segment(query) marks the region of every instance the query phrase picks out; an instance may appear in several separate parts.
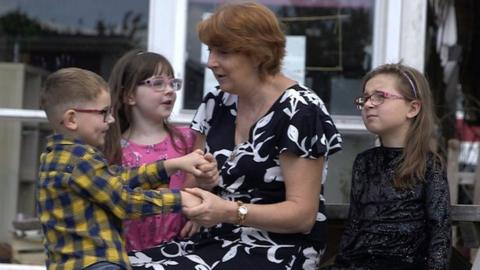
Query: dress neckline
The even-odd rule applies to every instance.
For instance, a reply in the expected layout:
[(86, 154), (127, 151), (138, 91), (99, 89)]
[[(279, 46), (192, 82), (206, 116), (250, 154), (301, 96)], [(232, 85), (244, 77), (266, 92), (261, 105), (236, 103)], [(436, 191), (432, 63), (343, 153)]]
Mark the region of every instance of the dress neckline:
[(405, 148), (403, 147), (390, 147), (382, 145), (379, 147), (384, 150), (395, 151), (401, 151)]
[[(284, 91), (277, 98), (272, 104), (268, 110), (256, 121), (253, 123), (249, 130), (248, 137), (246, 141), (240, 142), (237, 144), (235, 141), (235, 123), (234, 124), (234, 130), (233, 143), (234, 149), (242, 145), (250, 140), (252, 131), (257, 125), (259, 122), (261, 120), (275, 110), (275, 109), (288, 91), (288, 90), (292, 89), (296, 91), (298, 91), (299, 84), (298, 83), (294, 83), (294, 84), (284, 89)], [(235, 111), (238, 112), (237, 106), (238, 104), (238, 95), (235, 95)], [(236, 122), (237, 115), (235, 115), (235, 121)]]
[(156, 143), (150, 144), (143, 144), (137, 143), (129, 139), (123, 138), (122, 136), (122, 141), (124, 141), (124, 142), (132, 145), (136, 147), (143, 148), (149, 148), (164, 144), (166, 144), (168, 139), (169, 139), (170, 135), (167, 134), (162, 140)]

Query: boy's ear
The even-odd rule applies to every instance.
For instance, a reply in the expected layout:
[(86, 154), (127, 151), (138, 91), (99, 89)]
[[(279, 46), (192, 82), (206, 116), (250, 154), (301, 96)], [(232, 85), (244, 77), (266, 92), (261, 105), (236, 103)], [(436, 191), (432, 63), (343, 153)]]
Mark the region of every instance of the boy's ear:
[(410, 102), (410, 109), (407, 114), (407, 118), (410, 119), (411, 119), (417, 116), (421, 109), (421, 105), (420, 101), (416, 100), (414, 100)]
[(78, 127), (78, 123), (76, 117), (76, 112), (73, 110), (70, 109), (65, 112), (64, 113), (62, 117), (62, 123), (64, 127), (70, 130), (76, 130)]

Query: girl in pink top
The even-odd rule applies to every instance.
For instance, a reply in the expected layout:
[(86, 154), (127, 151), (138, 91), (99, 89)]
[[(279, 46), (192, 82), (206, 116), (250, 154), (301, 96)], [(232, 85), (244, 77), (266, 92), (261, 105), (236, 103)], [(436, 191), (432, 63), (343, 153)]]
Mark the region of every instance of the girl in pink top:
[[(136, 220), (126, 220), (123, 224), (124, 228), (125, 242), (127, 251), (143, 249), (157, 245), (165, 241), (169, 241), (178, 235), (185, 224), (186, 220), (181, 213), (170, 213), (146, 217)], [(122, 139), (122, 165), (129, 167), (137, 167), (145, 163), (150, 163), (160, 159), (169, 159), (185, 155), (176, 150), (174, 145), (181, 142), (168, 135), (161, 141), (153, 144), (138, 144), (131, 140)], [(169, 189), (180, 189), (184, 187), (186, 174), (182, 171), (178, 171), (170, 177)], [(186, 141), (188, 149), (192, 149), (195, 137), (192, 130), (186, 126), (178, 129)]]
[[(105, 154), (111, 163), (122, 164), (128, 167), (135, 167), (161, 159), (167, 159), (182, 156), (193, 151), (196, 134), (187, 127), (176, 127), (169, 123), (168, 119), (172, 111), (176, 98), (176, 91), (181, 90), (182, 80), (175, 78), (172, 66), (166, 58), (161, 55), (155, 53), (133, 50), (120, 58), (113, 68), (109, 83), (111, 90), (113, 112), (117, 120), (116, 127), (109, 130), (108, 136), (105, 147)], [(199, 227), (188, 221), (178, 212), (147, 217), (140, 219), (123, 221), (123, 231), (127, 251), (146, 249), (179, 236), (192, 235)], [(169, 185), (160, 188), (179, 189), (186, 187), (200, 186), (209, 189), (215, 185), (218, 177), (215, 159), (208, 153), (205, 158), (211, 161), (211, 174), (197, 179), (190, 177), (179, 171), (170, 177)]]

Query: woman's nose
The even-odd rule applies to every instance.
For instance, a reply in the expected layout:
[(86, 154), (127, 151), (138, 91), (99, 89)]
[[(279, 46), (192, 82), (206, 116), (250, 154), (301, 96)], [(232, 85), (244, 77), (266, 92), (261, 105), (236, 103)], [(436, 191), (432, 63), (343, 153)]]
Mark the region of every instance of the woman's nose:
[(214, 53), (210, 52), (209, 57), (208, 55), (207, 67), (211, 69), (215, 68), (218, 64), (215, 56)]

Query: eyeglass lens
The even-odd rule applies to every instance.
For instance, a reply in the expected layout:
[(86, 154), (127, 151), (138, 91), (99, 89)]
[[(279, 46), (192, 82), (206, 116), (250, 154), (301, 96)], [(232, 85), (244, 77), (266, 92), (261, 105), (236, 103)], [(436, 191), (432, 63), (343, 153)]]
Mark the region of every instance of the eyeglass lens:
[(107, 122), (108, 116), (112, 114), (112, 109), (113, 108), (109, 107), (98, 111), (98, 113), (100, 113), (103, 117), (103, 121), (106, 122)]
[(108, 109), (105, 109), (101, 111), (101, 112), (103, 116), (103, 121), (106, 122), (107, 122), (108, 114), (109, 116), (110, 112)]
[(181, 89), (182, 85), (182, 80), (180, 79), (168, 79), (159, 78), (155, 79), (150, 79), (145, 81), (145, 84), (149, 85), (151, 87), (161, 90), (165, 90), (166, 86), (167, 88), (167, 84), (175, 91), (177, 91)]
[(355, 99), (355, 104), (358, 109), (362, 109), (367, 101), (370, 99), (372, 104), (372, 105), (376, 106), (381, 105), (384, 101), (385, 97), (383, 93), (379, 92), (376, 92), (368, 96), (359, 97)]

